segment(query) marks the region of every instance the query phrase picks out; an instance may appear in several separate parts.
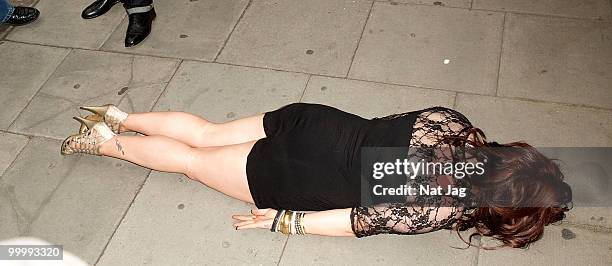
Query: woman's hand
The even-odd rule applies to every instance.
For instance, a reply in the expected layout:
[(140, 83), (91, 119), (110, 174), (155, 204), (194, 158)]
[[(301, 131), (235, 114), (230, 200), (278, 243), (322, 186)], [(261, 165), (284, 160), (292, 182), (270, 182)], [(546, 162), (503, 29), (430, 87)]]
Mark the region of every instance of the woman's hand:
[(232, 218), (239, 221), (233, 224), (233, 225), (237, 230), (257, 228), (270, 229), (272, 225), (274, 219), (277, 213), (277, 210), (271, 209), (251, 209), (251, 215), (233, 215)]

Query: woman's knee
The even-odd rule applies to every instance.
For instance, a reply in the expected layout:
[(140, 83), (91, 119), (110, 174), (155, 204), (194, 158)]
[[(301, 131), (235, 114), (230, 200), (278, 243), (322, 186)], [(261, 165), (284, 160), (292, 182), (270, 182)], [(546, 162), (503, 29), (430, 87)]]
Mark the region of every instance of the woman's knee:
[(191, 179), (196, 180), (196, 175), (195, 166), (197, 158), (197, 152), (196, 148), (190, 148), (187, 153), (185, 157), (185, 161), (183, 173), (185, 175)]
[(196, 135), (196, 142), (198, 147), (202, 147), (215, 146), (217, 146), (212, 144), (214, 144), (219, 130), (219, 124), (216, 124), (211, 122), (205, 121), (198, 126), (198, 132), (194, 135)]
[(184, 174), (188, 176), (189, 178), (202, 181), (204, 177), (204, 175), (209, 174), (211, 168), (214, 162), (211, 161), (211, 154), (222, 147), (194, 147), (189, 149), (185, 159)]
[(171, 112), (172, 115), (170, 119), (174, 119), (174, 123), (178, 123), (184, 125), (185, 133), (189, 136), (189, 144), (196, 147), (204, 147), (207, 140), (205, 136), (210, 134), (210, 132), (214, 130), (216, 124), (213, 123), (197, 115), (185, 112), (175, 111), (177, 112)]

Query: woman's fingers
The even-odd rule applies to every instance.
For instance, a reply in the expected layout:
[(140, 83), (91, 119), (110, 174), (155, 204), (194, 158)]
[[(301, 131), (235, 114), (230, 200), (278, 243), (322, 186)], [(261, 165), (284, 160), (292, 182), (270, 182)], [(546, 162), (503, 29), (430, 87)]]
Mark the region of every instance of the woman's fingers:
[(232, 218), (234, 219), (243, 221), (252, 220), (256, 218), (256, 216), (252, 215), (233, 215)]
[(243, 222), (234, 223), (233, 225), (234, 227), (238, 227), (254, 223), (256, 221), (241, 221)]
[(237, 230), (248, 229), (259, 228), (263, 228), (267, 229), (271, 227), (272, 221), (272, 219), (265, 219), (267, 220), (263, 220), (250, 223), (245, 225), (237, 226), (236, 228)]
[(251, 212), (252, 215), (233, 215), (232, 218), (239, 221), (232, 225), (238, 230), (242, 229), (261, 228), (270, 228), (272, 224), (274, 216), (276, 215), (276, 210), (267, 208), (265, 209), (252, 209)]

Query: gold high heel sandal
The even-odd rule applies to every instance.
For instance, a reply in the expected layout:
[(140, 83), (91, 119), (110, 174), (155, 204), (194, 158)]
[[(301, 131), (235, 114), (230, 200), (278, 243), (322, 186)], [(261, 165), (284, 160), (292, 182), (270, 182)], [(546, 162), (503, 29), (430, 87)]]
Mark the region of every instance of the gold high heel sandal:
[(99, 122), (94, 120), (90, 120), (80, 117), (75, 117), (73, 118), (86, 127), (86, 132), (70, 136), (63, 141), (61, 148), (61, 155), (70, 155), (76, 153), (84, 153), (94, 155), (100, 155), (99, 149), (102, 144), (111, 139), (117, 135), (103, 122)]
[[(87, 111), (94, 113), (94, 115), (87, 116), (86, 119), (96, 121), (102, 121), (106, 123), (114, 133), (119, 134), (121, 125), (127, 118), (128, 114), (122, 111), (115, 106), (111, 104), (100, 106), (83, 106), (79, 108)], [(80, 133), (84, 133), (87, 129), (83, 123), (79, 131)]]
[[(104, 118), (96, 114), (92, 115), (88, 115), (82, 118), (93, 121), (98, 122), (104, 122)], [(81, 123), (79, 130), (79, 134), (82, 134), (86, 132), (88, 128), (84, 123)]]

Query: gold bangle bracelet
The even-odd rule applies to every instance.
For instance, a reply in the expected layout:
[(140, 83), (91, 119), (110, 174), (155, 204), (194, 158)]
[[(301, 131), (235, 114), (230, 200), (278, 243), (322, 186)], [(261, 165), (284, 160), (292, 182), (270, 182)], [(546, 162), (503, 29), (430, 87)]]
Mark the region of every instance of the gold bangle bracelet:
[(303, 212), (299, 212), (295, 220), (296, 234), (303, 235), (305, 235), (305, 228), (303, 223), (303, 219), (305, 215), (305, 213)]
[(294, 211), (294, 214), (293, 212), (289, 218), (289, 229), (290, 229), (289, 231), (291, 235), (294, 235), (295, 233), (295, 229), (294, 222), (296, 213)]
[(287, 210), (284, 214), (281, 220), (280, 229), (281, 233), (285, 234), (286, 235), (290, 234), (290, 219), (292, 212), (293, 211)]

